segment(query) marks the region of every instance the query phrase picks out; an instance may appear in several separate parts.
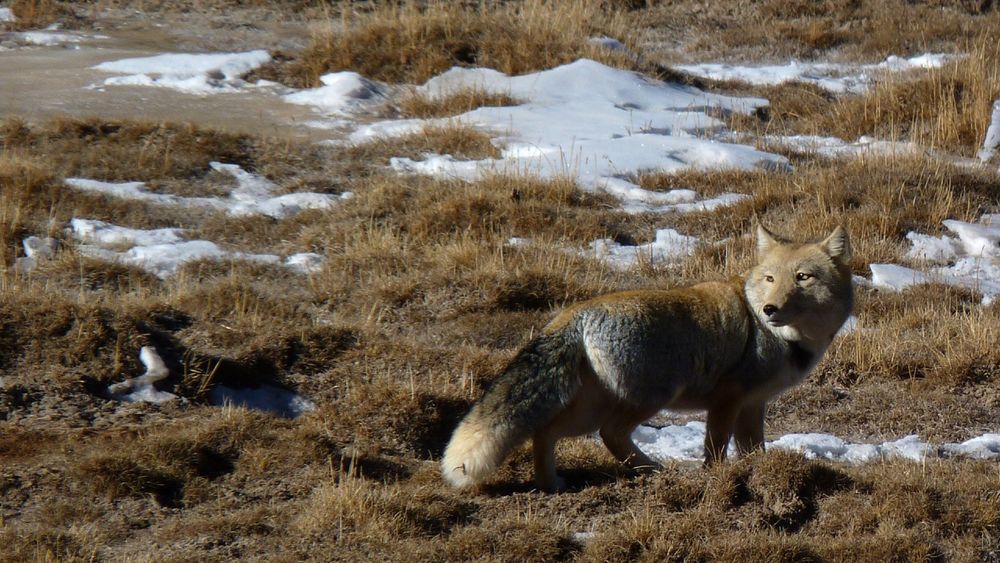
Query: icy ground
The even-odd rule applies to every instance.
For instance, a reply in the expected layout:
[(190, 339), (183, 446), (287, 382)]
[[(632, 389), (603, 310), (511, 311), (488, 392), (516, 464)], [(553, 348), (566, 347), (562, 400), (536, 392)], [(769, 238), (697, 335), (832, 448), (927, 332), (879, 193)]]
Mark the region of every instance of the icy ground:
[[(485, 174), (508, 173), (574, 178), (584, 189), (601, 190), (617, 198), (626, 212), (670, 214), (723, 208), (749, 196), (733, 193), (707, 199), (687, 188), (658, 193), (642, 189), (632, 181), (639, 172), (732, 168), (788, 169), (786, 158), (752, 147), (752, 143), (780, 144), (834, 158), (853, 158), (875, 153), (921, 151), (916, 145), (864, 138), (853, 141), (820, 137), (741, 139), (726, 130), (722, 117), (732, 113), (750, 113), (766, 105), (768, 100), (718, 95), (582, 60), (549, 70), (512, 78), (490, 69), (453, 69), (415, 88), (419, 93), (432, 98), (471, 88), (510, 95), (518, 103), (510, 107), (483, 107), (446, 120), (394, 120), (362, 125), (355, 117), (391, 99), (394, 89), (351, 72), (325, 74), (321, 88), (297, 91), (270, 83), (249, 84), (240, 77), (270, 60), (265, 50), (240, 53), (186, 54), (171, 53), (102, 63), (93, 68), (102, 74), (92, 87), (110, 96), (121, 85), (167, 88), (199, 96), (250, 93), (314, 107), (317, 119), (302, 126), (349, 131), (349, 143), (418, 132), (428, 125), (463, 123), (492, 134), (501, 158), (463, 161), (449, 155), (429, 154), (418, 160), (395, 158), (391, 164), (396, 171), (472, 180)], [(988, 303), (1000, 293), (1000, 217), (988, 214), (977, 223), (946, 220), (947, 233), (939, 237), (910, 232), (910, 260), (928, 264), (922, 271), (888, 264), (872, 264), (873, 284), (898, 289), (931, 280), (980, 290)], [(136, 230), (76, 217), (68, 229), (84, 254), (139, 266), (166, 278), (188, 260), (210, 258), (283, 262), (279, 256), (226, 252), (210, 241), (185, 241), (182, 229)], [(141, 182), (111, 184), (85, 179), (67, 179), (71, 187), (162, 204), (281, 219), (306, 208), (334, 205), (337, 198), (320, 194), (274, 195), (270, 182), (231, 165), (216, 163), (212, 167), (236, 176), (238, 187), (226, 198), (186, 198), (149, 192)], [(683, 66), (681, 70), (709, 78), (773, 84), (789, 80), (809, 82), (836, 93), (861, 91), (884, 73), (942, 66), (950, 56), (929, 54), (909, 59), (892, 57), (876, 65), (790, 64), (752, 67), (712, 64)], [(1000, 434), (987, 434), (959, 444), (926, 444), (914, 435), (879, 444), (851, 444), (826, 434), (788, 434), (770, 443), (770, 447), (798, 449), (810, 457), (861, 463), (894, 454), (912, 459), (959, 455), (984, 458), (1000, 457)], [(638, 262), (665, 263), (687, 256), (701, 240), (665, 227), (648, 243), (629, 247), (602, 239), (581, 250), (620, 268), (631, 268)], [(704, 435), (704, 423), (693, 422), (684, 426), (640, 427), (634, 436), (641, 447), (655, 458), (699, 459)], [(211, 400), (217, 403), (234, 403), (293, 416), (311, 409), (309, 401), (281, 389), (238, 390), (216, 387)], [(147, 374), (108, 390), (123, 400), (171, 400), (154, 386), (166, 369), (155, 353), (142, 350)], [(1000, 108), (996, 110), (979, 157), (988, 163), (1000, 144)], [(322, 268), (322, 256), (297, 255), (284, 258), (285, 265), (306, 270)], [(51, 255), (54, 249), (35, 237), (24, 244), (32, 261)], [(78, 38), (50, 30), (37, 37), (41, 44), (75, 42)], [(618, 49), (615, 41), (600, 37), (594, 41)], [(516, 237), (509, 244), (533, 244)]]

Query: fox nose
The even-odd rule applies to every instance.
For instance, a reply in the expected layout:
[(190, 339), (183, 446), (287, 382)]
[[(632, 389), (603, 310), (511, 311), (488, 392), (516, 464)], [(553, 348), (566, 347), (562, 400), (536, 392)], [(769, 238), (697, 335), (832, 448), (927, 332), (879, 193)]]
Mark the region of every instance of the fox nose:
[(778, 311), (778, 307), (772, 304), (765, 304), (762, 309), (765, 315), (771, 316)]

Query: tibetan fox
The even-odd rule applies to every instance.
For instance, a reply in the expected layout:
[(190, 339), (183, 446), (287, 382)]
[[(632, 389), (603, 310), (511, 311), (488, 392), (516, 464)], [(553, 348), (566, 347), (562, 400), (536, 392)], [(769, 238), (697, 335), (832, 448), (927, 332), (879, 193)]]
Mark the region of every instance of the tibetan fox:
[(705, 462), (724, 460), (731, 437), (741, 455), (763, 446), (766, 404), (778, 394), (802, 381), (821, 357), (852, 310), (853, 292), (848, 233), (839, 226), (821, 242), (800, 244), (781, 241), (760, 225), (757, 229), (757, 264), (744, 278), (667, 290), (642, 290), (613, 293), (572, 305), (552, 320), (537, 337), (528, 342), (457, 427), (445, 451), (441, 466), (446, 481), (459, 488), (477, 484), (490, 475), (514, 448), (532, 437), (536, 486), (547, 491), (558, 491), (564, 486), (555, 469), (555, 443), (561, 438), (598, 431), (605, 445), (617, 459), (633, 468), (656, 467), (656, 463), (639, 450), (630, 437), (636, 426), (664, 408), (707, 410)]

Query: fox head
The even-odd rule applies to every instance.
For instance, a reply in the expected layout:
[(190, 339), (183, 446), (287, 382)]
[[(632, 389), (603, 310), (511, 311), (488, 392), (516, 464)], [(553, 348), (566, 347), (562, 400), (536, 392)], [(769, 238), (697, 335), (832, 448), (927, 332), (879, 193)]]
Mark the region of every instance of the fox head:
[(757, 227), (757, 264), (751, 271), (747, 279), (745, 289), (748, 302), (754, 313), (764, 325), (789, 340), (828, 341), (838, 330), (851, 313), (853, 302), (852, 275), (849, 265), (850, 257), (850, 243), (846, 230), (839, 226), (821, 242), (800, 244), (781, 241), (762, 226)]

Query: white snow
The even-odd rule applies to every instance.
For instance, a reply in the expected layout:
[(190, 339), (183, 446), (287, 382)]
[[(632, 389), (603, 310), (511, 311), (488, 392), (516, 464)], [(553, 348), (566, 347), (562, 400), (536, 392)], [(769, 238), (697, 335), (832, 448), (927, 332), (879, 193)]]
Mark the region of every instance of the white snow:
[(145, 201), (157, 204), (220, 210), (236, 216), (255, 215), (264, 215), (279, 219), (293, 216), (306, 209), (327, 209), (338, 201), (350, 198), (352, 194), (348, 191), (338, 196), (308, 192), (300, 192), (274, 196), (275, 185), (264, 177), (247, 172), (237, 165), (211, 162), (210, 166), (215, 170), (233, 175), (238, 185), (231, 191), (228, 198), (202, 197), (187, 197), (149, 192), (143, 182), (112, 183), (80, 178), (67, 178), (64, 183), (78, 189), (98, 192), (117, 197)]
[(298, 394), (283, 388), (271, 385), (264, 385), (257, 387), (233, 387), (222, 385), (216, 385), (209, 393), (209, 400), (211, 404), (220, 406), (231, 405), (249, 409), (266, 411), (286, 417), (293, 418), (315, 409), (315, 404), (308, 399)]
[(1000, 100), (996, 100), (993, 104), (991, 120), (984, 139), (982, 148), (977, 154), (981, 161), (986, 162), (995, 154), (997, 149), (1000, 144)]
[[(459, 122), (491, 133), (501, 150), (501, 158), (461, 162), (448, 155), (428, 155), (421, 161), (397, 157), (390, 162), (398, 171), (470, 179), (495, 171), (529, 174), (546, 178), (570, 176), (587, 189), (606, 190), (622, 199), (625, 207), (634, 211), (678, 204), (649, 201), (657, 197), (624, 179), (643, 171), (671, 172), (689, 168), (706, 169), (730, 168), (749, 169), (761, 166), (784, 169), (789, 165), (784, 157), (712, 138), (724, 130), (724, 123), (716, 117), (730, 112), (748, 113), (767, 104), (764, 99), (731, 97), (704, 92), (693, 87), (661, 82), (632, 72), (615, 69), (584, 59), (549, 70), (511, 78), (491, 69), (454, 68), (420, 86), (417, 91), (433, 98), (468, 89), (507, 94), (524, 103), (509, 107), (484, 107), (447, 119), (385, 121), (359, 127), (350, 138), (356, 142), (417, 132), (427, 125), (442, 126)], [(708, 201), (691, 209), (711, 208), (737, 200), (731, 193), (715, 201)]]
[(141, 376), (108, 386), (108, 391), (115, 399), (126, 402), (141, 402), (162, 403), (178, 398), (174, 394), (156, 389), (154, 383), (167, 378), (170, 372), (153, 346), (144, 346), (140, 351), (140, 360), (146, 368), (146, 372)]
[[(921, 461), (927, 458), (960, 456), (978, 459), (1000, 459), (1000, 434), (988, 433), (961, 443), (948, 443), (936, 445), (922, 441), (916, 434), (878, 444), (850, 443), (830, 434), (820, 433), (797, 433), (784, 435), (766, 444), (766, 448), (791, 450), (803, 453), (807, 459), (819, 459), (857, 464), (870, 462), (890, 457), (899, 457), (916, 461)], [(641, 450), (654, 459), (701, 460), (704, 455), (705, 422), (691, 421), (684, 425), (671, 425), (660, 428), (642, 425), (633, 432), (632, 438)]]
[(172, 228), (147, 230), (125, 228), (100, 221), (75, 218), (70, 223), (69, 234), (85, 244), (78, 245), (77, 250), (82, 255), (141, 268), (163, 279), (173, 276), (186, 263), (198, 260), (242, 260), (273, 264), (282, 264), (299, 273), (313, 273), (322, 267), (323, 257), (312, 253), (294, 254), (283, 261), (275, 254), (257, 254), (227, 251), (212, 242), (204, 240), (182, 240), (183, 229)]
[(902, 290), (913, 285), (927, 283), (942, 283), (977, 290), (983, 294), (983, 304), (990, 304), (1000, 293), (1000, 215), (984, 215), (978, 224), (954, 220), (942, 221), (946, 228), (957, 236), (944, 235), (937, 237), (913, 232), (906, 234), (912, 245), (906, 256), (913, 260), (925, 261), (933, 265), (924, 271), (893, 264), (870, 264), (873, 285), (898, 290)]
[(198, 95), (236, 91), (247, 84), (240, 77), (250, 71), (270, 61), (271, 57), (266, 50), (255, 50), (250, 52), (228, 53), (168, 53), (148, 57), (132, 58), (105, 62), (92, 67), (97, 70), (125, 75), (106, 78), (103, 85), (131, 85), (164, 87)]
[(855, 65), (828, 63), (807, 63), (794, 61), (781, 65), (741, 65), (710, 63), (675, 66), (678, 70), (701, 77), (716, 80), (735, 80), (760, 85), (775, 85), (790, 81), (809, 83), (834, 93), (859, 93), (865, 91), (880, 73), (889, 72), (901, 72), (916, 69), (940, 68), (945, 63), (956, 58), (954, 55), (940, 54), (924, 54), (909, 58), (891, 56), (879, 64)]
[(696, 211), (711, 211), (721, 207), (731, 205), (745, 199), (751, 199), (749, 195), (734, 193), (724, 193), (712, 198), (703, 199), (696, 191), (688, 189), (676, 189), (665, 192), (657, 192), (644, 189), (628, 181), (618, 178), (606, 178), (600, 185), (603, 191), (615, 197), (621, 201), (623, 210), (628, 213), (680, 213)]
[(0, 9), (0, 22), (15, 22), (16, 18), (11, 9), (5, 7)]
[(174, 243), (137, 246), (120, 252), (89, 245), (78, 245), (78, 250), (81, 254), (100, 259), (139, 267), (163, 279), (171, 277), (186, 263), (199, 260), (237, 260), (256, 261), (266, 263), (280, 263), (279, 257), (271, 254), (254, 254), (225, 251), (212, 242), (203, 240), (193, 240)]
[(77, 239), (104, 247), (117, 246), (133, 246), (138, 245), (145, 246), (161, 244), (171, 244), (183, 241), (181, 235), (182, 229), (176, 228), (166, 228), (149, 230), (133, 229), (112, 225), (103, 221), (75, 218), (70, 221), (70, 229)]
[(329, 115), (345, 115), (365, 108), (369, 108), (384, 101), (386, 96), (384, 86), (363, 77), (359, 73), (346, 71), (326, 74), (319, 78), (325, 85), (317, 88), (302, 90), (283, 96), (284, 100), (289, 103), (312, 106), (319, 112)]

